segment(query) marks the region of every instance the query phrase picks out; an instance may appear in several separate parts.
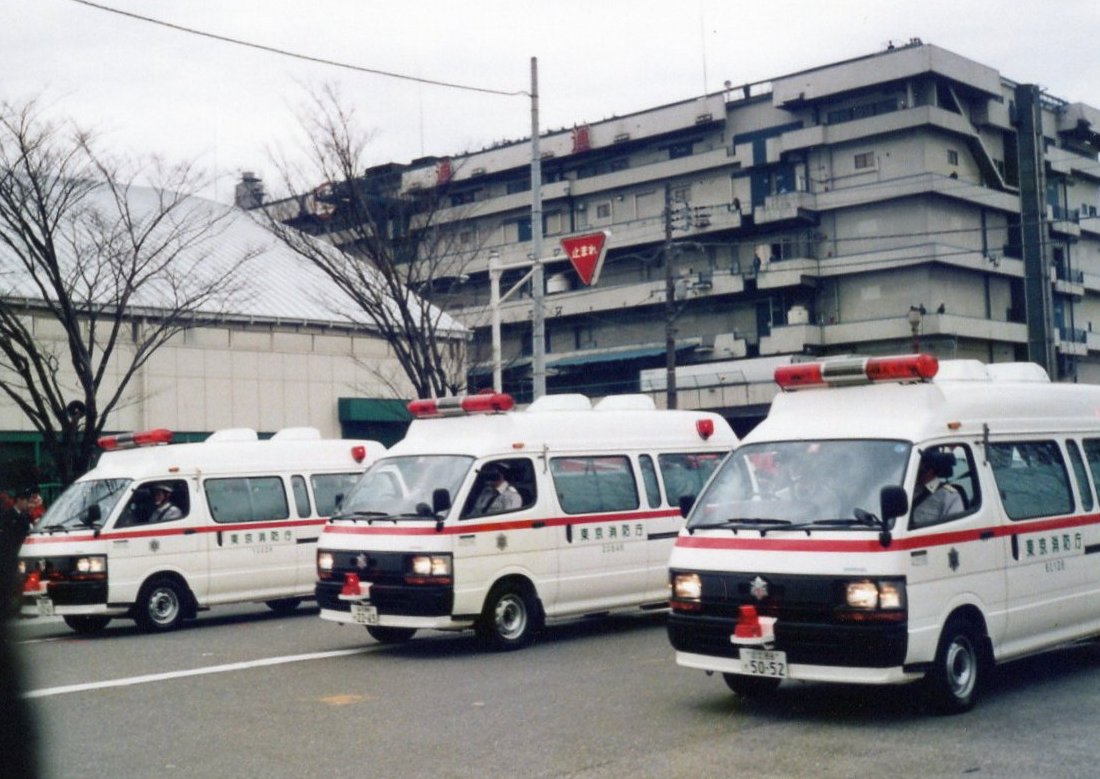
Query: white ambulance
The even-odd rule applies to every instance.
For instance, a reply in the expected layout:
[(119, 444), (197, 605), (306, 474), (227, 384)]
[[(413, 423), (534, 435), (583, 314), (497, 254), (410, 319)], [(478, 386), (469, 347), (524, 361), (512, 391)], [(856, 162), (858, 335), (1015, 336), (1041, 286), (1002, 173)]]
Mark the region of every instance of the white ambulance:
[(766, 694), (786, 679), (871, 684), (921, 682), (934, 709), (947, 713), (967, 710), (975, 703), (991, 665), (1100, 633), (1100, 523), (1096, 488), (1100, 473), (1100, 387), (1051, 383), (1040, 366), (1020, 363), (984, 365), (975, 361), (938, 361), (927, 354), (892, 358), (849, 359), (791, 365), (775, 371), (781, 390), (766, 420), (750, 433), (697, 499), (670, 558), (671, 610), (668, 631), (679, 665), (721, 673), (731, 690), (743, 695)]
[(219, 430), (200, 443), (171, 444), (173, 432), (162, 429), (100, 438), (104, 451), (95, 467), (65, 490), (32, 529), (20, 551), (24, 616), (59, 615), (76, 632), (89, 633), (103, 629), (113, 617), (132, 617), (144, 631), (166, 631), (211, 605), (253, 601), (264, 602), (276, 612), (290, 612), (313, 591), (316, 542), (324, 522), (371, 462), (386, 451), (377, 441), (323, 440), (315, 428), (287, 428), (262, 441), (252, 429)]
[[(651, 399), (639, 395), (609, 396), (595, 404), (581, 395), (544, 396), (522, 411), (513, 411), (513, 398), (500, 393), (413, 402), (408, 406), (415, 417), (405, 438), (373, 464), (322, 533), (317, 552), (318, 581), (316, 595), (324, 620), (365, 625), (371, 636), (382, 642), (405, 641), (420, 629), (459, 630), (473, 628), (485, 647), (512, 650), (527, 645), (548, 618), (595, 614), (623, 608), (667, 608), (667, 559), (683, 520), (677, 506), (681, 495), (695, 494), (737, 441), (725, 419), (708, 412), (655, 410)], [(504, 474), (505, 481), (486, 491), (493, 472)]]

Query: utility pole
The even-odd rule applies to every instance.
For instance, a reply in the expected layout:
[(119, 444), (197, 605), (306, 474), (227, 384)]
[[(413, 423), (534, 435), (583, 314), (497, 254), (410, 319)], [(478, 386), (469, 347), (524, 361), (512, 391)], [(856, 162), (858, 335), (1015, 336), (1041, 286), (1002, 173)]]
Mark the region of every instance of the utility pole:
[(543, 226), (541, 187), (541, 159), (539, 137), (538, 76), (537, 58), (531, 57), (531, 162), (530, 167), (532, 195), (531, 220), (533, 264), (531, 279), (532, 303), (532, 353), (533, 399), (537, 399), (546, 394), (545, 341), (544, 278), (542, 262)]
[(675, 283), (673, 268), (673, 243), (672, 239), (673, 227), (672, 192), (671, 182), (665, 182), (665, 239), (663, 253), (665, 268), (665, 325), (666, 347), (666, 405), (668, 409), (677, 409), (676, 359), (676, 333), (675, 322), (676, 316)]

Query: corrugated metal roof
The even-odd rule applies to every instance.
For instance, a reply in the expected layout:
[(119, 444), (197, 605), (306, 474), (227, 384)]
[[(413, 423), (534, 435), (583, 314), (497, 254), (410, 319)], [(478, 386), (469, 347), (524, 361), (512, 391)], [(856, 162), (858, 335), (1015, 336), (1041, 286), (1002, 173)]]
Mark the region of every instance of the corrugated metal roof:
[[(214, 301), (199, 310), (234, 318), (340, 326), (356, 325), (366, 329), (373, 329), (362, 311), (349, 296), (310, 262), (289, 248), (248, 213), (238, 208), (195, 197), (188, 197), (179, 213), (179, 220), (202, 218), (219, 220), (216, 228), (186, 247), (173, 261), (172, 271), (218, 279), (236, 263), (249, 256), (247, 290), (226, 301)], [(15, 260), (9, 249), (0, 242), (0, 295), (11, 298), (41, 299), (41, 294), (30, 276)], [(130, 302), (131, 308), (165, 309), (166, 287), (150, 284), (139, 289)], [(132, 187), (127, 196), (135, 214), (155, 214), (158, 194), (155, 189)], [(90, 194), (88, 204), (111, 217), (114, 203), (105, 188)], [(445, 313), (439, 312), (439, 333), (464, 333), (466, 328)], [(323, 251), (339, 251), (327, 244), (317, 241)], [(68, 256), (68, 262), (75, 263), (75, 258)]]

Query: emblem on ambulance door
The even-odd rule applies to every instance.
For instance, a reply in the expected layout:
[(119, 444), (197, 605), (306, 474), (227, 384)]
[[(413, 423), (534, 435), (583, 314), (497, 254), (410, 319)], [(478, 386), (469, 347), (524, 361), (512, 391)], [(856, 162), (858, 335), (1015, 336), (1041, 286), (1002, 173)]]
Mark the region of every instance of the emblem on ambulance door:
[(768, 597), (768, 582), (759, 576), (758, 576), (750, 582), (750, 595), (757, 600), (760, 601)]
[(368, 567), (370, 560), (368, 556), (364, 553), (359, 553), (354, 559), (356, 567), (360, 570), (364, 570)]
[(497, 536), (496, 545), (499, 550), (504, 551), (508, 544), (507, 538), (505, 534), (502, 533)]
[(152, 552), (157, 552), (160, 547), (160, 543), (158, 539), (152, 539), (149, 544), (149, 547)]

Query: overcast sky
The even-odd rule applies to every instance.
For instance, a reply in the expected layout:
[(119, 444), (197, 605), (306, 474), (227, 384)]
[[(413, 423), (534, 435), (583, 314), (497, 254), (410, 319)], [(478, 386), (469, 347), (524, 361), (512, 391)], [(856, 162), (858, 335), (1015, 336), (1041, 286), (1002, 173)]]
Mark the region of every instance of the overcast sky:
[[(93, 0), (97, 4), (220, 36), (369, 69), (503, 92), (529, 92), (531, 57), (538, 57), (541, 129), (546, 131), (621, 115), (719, 90), (726, 79), (740, 85), (875, 52), (916, 37), (993, 67), (1014, 81), (1041, 84), (1052, 96), (1100, 107), (1100, 1), (1068, 0), (1045, 4), (1015, 0), (774, 0), (756, 3), (727, 0), (464, 0)], [(293, 154), (299, 147), (296, 116), (310, 90), (335, 83), (363, 126), (374, 132), (370, 163), (405, 162), (420, 156), (452, 154), (530, 135), (531, 103), (526, 94), (508, 96), (433, 85), (312, 63), (171, 29), (68, 0), (0, 0), (0, 100), (17, 101), (44, 94), (52, 111), (98, 132), (111, 151), (192, 160), (221, 175), (217, 187), (206, 194), (228, 202), (240, 170), (274, 178), (273, 149)]]

